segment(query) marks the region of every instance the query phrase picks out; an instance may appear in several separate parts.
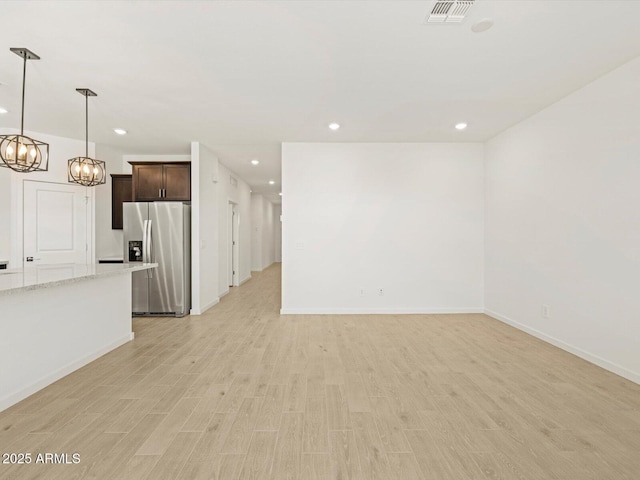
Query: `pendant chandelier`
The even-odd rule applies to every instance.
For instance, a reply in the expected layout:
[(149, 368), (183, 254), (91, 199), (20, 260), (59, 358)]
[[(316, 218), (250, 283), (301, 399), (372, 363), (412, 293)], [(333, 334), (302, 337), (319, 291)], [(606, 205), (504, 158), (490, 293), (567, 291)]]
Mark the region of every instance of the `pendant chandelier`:
[(77, 88), (76, 91), (85, 97), (86, 107), (86, 155), (83, 157), (78, 157), (68, 160), (68, 182), (78, 184), (89, 187), (106, 183), (106, 166), (104, 161), (96, 160), (89, 157), (88, 152), (88, 98), (91, 96), (95, 97), (98, 94), (88, 89)]
[(49, 145), (45, 143), (31, 138), (24, 135), (24, 116), (25, 98), (26, 68), (27, 60), (39, 60), (40, 57), (26, 48), (10, 48), (12, 52), (23, 58), (22, 106), (21, 125), (20, 135), (0, 135), (0, 166), (9, 168), (17, 172), (26, 173), (37, 171), (48, 171)]

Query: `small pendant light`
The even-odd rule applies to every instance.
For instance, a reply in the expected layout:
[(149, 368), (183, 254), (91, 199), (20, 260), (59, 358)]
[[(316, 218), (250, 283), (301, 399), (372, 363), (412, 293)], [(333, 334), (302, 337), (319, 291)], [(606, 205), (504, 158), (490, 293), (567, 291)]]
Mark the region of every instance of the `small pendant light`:
[(0, 135), (0, 166), (9, 168), (17, 172), (26, 173), (37, 171), (48, 171), (49, 145), (45, 143), (31, 138), (24, 135), (24, 118), (25, 96), (26, 70), (27, 60), (39, 60), (40, 57), (26, 48), (9, 48), (12, 52), (23, 58), (22, 106), (21, 129), (19, 135)]
[(106, 166), (104, 161), (97, 160), (93, 159), (88, 156), (88, 98), (91, 96), (95, 97), (98, 94), (88, 89), (77, 88), (76, 91), (85, 97), (86, 107), (86, 157), (78, 157), (68, 160), (68, 182), (78, 184), (89, 187), (106, 183)]

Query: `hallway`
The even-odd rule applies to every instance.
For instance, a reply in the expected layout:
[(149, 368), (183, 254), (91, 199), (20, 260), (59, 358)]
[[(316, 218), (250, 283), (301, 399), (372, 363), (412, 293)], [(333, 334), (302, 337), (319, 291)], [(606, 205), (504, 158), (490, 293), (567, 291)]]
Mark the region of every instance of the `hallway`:
[(0, 450), (4, 453), (32, 452), (80, 453), (78, 465), (0, 465), (1, 479), (255, 479), (259, 480), (346, 479), (504, 479), (613, 480), (637, 478), (640, 465), (640, 387), (528, 335), (483, 315), (280, 316), (280, 264), (275, 264), (232, 291), (202, 317), (134, 319), (136, 339), (0, 414)]

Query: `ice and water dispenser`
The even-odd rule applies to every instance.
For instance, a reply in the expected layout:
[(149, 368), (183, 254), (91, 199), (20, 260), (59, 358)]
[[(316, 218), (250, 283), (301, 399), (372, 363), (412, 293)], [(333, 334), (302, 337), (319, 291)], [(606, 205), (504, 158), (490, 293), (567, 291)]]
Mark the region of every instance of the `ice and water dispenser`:
[(128, 262), (142, 262), (142, 241), (128, 241)]

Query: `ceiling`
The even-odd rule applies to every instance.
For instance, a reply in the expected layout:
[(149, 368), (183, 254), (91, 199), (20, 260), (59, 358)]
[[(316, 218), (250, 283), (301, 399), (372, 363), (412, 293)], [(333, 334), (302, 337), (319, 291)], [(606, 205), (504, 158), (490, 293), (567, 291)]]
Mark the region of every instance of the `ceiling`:
[[(75, 87), (89, 87), (100, 95), (90, 101), (91, 140), (117, 148), (127, 154), (188, 154), (190, 141), (198, 140), (217, 152), (222, 162), (250, 183), (253, 189), (278, 201), (281, 142), (482, 142), (594, 79), (640, 54), (639, 16), (640, 1), (478, 0), (464, 23), (457, 25), (425, 25), (421, 23), (435, 1), (166, 1), (2, 2), (3, 27), (0, 36), (0, 105), (10, 112), (0, 116), (0, 127), (19, 126), (21, 75), (21, 60), (9, 51), (9, 47), (28, 47), (43, 58), (29, 63), (27, 73), (26, 129), (75, 138), (84, 137), (84, 98), (75, 92)], [(483, 33), (472, 33), (470, 25), (486, 17), (494, 19), (493, 29)], [(452, 128), (460, 120), (470, 124), (464, 132)], [(127, 136), (115, 136), (113, 127), (127, 128)], [(342, 125), (335, 133), (326, 127), (333, 120)], [(262, 163), (254, 167), (248, 162), (255, 157)], [(266, 184), (273, 177), (276, 186)]]

